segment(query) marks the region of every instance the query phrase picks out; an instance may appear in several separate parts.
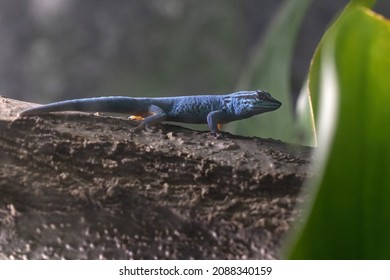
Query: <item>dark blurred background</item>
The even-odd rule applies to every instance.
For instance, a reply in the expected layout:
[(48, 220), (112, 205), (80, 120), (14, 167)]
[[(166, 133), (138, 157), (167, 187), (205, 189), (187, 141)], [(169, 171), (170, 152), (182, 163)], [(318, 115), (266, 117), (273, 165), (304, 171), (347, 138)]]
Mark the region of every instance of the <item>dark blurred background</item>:
[[(41, 103), (69, 98), (109, 95), (150, 96), (160, 96), (231, 92), (237, 89), (237, 83), (241, 73), (250, 59), (254, 49), (283, 0), (277, 0), (151, 0), (147, 1), (69, 0), (1, 0), (0, 5), (0, 95)], [(303, 23), (295, 50), (292, 82), (293, 96), (297, 95), (307, 74), (310, 59), (318, 42), (332, 19), (338, 14), (348, 1), (335, 0), (321, 1), (313, 1)], [(379, 1), (375, 9), (385, 16), (390, 17), (390, 1)]]

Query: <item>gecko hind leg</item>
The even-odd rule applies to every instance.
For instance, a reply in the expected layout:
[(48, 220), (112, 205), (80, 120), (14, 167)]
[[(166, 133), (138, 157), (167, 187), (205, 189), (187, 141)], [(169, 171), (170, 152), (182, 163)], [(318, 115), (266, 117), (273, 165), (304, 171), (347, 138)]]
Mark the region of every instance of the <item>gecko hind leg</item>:
[(133, 128), (133, 131), (139, 131), (144, 129), (148, 127), (164, 121), (167, 119), (167, 116), (165, 112), (160, 107), (153, 105), (152, 104), (149, 108), (149, 112), (152, 113), (141, 121), (141, 122), (137, 127)]

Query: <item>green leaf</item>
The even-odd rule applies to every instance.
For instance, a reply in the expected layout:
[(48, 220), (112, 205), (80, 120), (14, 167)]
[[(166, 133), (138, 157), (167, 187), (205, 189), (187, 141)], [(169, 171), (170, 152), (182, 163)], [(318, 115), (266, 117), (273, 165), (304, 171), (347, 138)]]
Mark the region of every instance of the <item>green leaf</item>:
[(232, 132), (244, 135), (268, 137), (289, 141), (295, 138), (294, 132), (292, 128), (293, 122), (292, 104), (290, 88), (291, 70), (291, 64), (295, 42), (303, 18), (311, 1), (309, 0), (286, 0), (281, 7), (269, 28), (264, 38), (255, 50), (255, 52), (242, 76), (238, 85), (238, 90), (260, 89), (268, 91), (277, 99), (282, 102), (282, 107), (276, 111), (253, 117), (247, 120), (226, 125)]
[(368, 8), (372, 7), (375, 4), (376, 0), (352, 0), (351, 3), (351, 5), (357, 5), (364, 6)]
[(323, 163), (318, 169), (318, 177), (307, 184), (307, 188), (311, 191), (311, 205), (306, 206), (307, 216), (304, 223), (300, 225), (287, 250), (287, 257), (293, 259), (390, 259), (390, 137), (389, 133), (390, 113), (389, 107), (390, 101), (390, 22), (368, 9), (356, 4), (363, 1), (354, 1), (344, 12), (335, 24), (324, 37), (314, 59), (310, 74), (310, 91), (313, 98), (314, 111), (318, 119), (319, 129), (319, 144), (316, 161)]
[(298, 97), (296, 108), (296, 120), (294, 126), (296, 137), (292, 140), (299, 140), (298, 144), (312, 146), (317, 146), (317, 139), (313, 108), (310, 94), (308, 90), (308, 82), (305, 82), (301, 91)]

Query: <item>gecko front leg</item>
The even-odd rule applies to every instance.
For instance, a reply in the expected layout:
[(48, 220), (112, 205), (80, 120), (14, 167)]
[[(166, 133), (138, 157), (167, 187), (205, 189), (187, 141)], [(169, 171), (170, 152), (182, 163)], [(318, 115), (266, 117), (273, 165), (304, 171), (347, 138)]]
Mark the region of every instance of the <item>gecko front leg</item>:
[(212, 134), (217, 135), (221, 134), (221, 132), (219, 129), (221, 122), (222, 124), (225, 117), (225, 113), (223, 111), (219, 110), (218, 111), (214, 111), (210, 112), (207, 116), (207, 120), (208, 126)]

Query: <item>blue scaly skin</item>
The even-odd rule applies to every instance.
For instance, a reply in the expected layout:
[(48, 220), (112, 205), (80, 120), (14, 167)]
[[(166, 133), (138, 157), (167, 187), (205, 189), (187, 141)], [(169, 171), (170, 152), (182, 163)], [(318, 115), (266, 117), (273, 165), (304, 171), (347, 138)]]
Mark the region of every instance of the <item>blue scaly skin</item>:
[(272, 111), (277, 109), (281, 106), (281, 102), (271, 97), (269, 93), (258, 90), (256, 91), (242, 91), (224, 95), (203, 95), (187, 96), (152, 98), (137, 98), (118, 96), (75, 99), (52, 103), (35, 107), (22, 111), (19, 116), (37, 115), (51, 112), (66, 111), (95, 112), (104, 112), (129, 114), (142, 117), (144, 118), (134, 130), (140, 130), (152, 125), (165, 121), (170, 121), (195, 124), (203, 124), (207, 123), (210, 130), (213, 134), (219, 133), (218, 125), (227, 123), (238, 120), (245, 119), (266, 112)]

